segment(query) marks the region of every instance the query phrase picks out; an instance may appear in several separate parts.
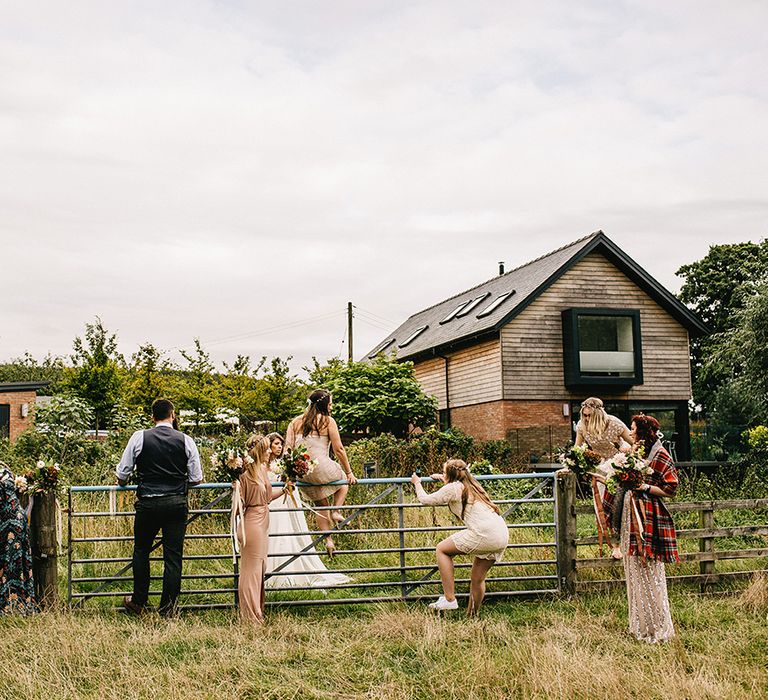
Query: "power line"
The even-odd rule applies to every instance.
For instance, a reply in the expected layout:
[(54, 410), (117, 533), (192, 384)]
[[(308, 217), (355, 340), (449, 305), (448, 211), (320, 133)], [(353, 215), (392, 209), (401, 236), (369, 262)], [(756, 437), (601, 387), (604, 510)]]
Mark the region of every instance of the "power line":
[(361, 318), (377, 324), (388, 329), (395, 327), (394, 324), (391, 324), (380, 319), (358, 310), (357, 315)]
[(361, 316), (357, 316), (357, 319), (360, 321), (378, 329), (385, 332), (390, 332), (392, 327), (386, 327), (384, 325)]
[[(270, 327), (226, 337), (211, 340), (201, 341), (201, 345), (210, 346), (238, 340), (243, 340), (254, 337), (257, 337), (284, 330), (289, 330), (306, 325), (321, 321), (325, 321), (346, 314), (338, 311), (297, 321), (289, 322)], [(176, 350), (190, 348), (192, 345), (178, 346), (169, 349)]]
[(371, 312), (356, 305), (353, 305), (355, 309), (369, 316), (377, 319), (393, 326), (399, 325), (395, 321), (379, 315), (373, 312)]

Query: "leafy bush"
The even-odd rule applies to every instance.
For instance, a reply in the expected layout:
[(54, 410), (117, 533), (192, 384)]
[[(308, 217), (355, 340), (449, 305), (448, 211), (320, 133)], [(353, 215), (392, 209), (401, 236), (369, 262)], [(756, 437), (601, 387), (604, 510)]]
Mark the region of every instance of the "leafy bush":
[(439, 472), (447, 459), (458, 458), (470, 463), (477, 463), (483, 460), (493, 465), (498, 473), (514, 472), (527, 467), (527, 461), (518, 455), (511, 444), (503, 440), (485, 442), (476, 440), (456, 429), (444, 431), (432, 428), (408, 439), (401, 439), (387, 433), (374, 437), (357, 440), (348, 445), (346, 449), (354, 470), (359, 476), (363, 476), (363, 467), (366, 462), (376, 462), (379, 477), (407, 476), (417, 471), (423, 474)]

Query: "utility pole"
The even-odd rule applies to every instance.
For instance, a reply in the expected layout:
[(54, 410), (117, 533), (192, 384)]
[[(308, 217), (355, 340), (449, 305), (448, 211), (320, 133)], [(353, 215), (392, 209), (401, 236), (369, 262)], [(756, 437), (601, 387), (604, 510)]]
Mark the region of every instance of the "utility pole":
[(353, 307), (352, 302), (348, 302), (347, 309), (348, 330), (347, 334), (348, 338), (348, 362), (352, 363), (353, 359)]

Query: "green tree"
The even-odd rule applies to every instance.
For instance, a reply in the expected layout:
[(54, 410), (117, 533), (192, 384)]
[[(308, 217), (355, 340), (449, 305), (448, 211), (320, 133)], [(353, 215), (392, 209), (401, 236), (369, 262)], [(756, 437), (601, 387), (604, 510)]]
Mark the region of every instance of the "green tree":
[(108, 332), (100, 318), (96, 317), (95, 323), (86, 325), (85, 338), (76, 337), (73, 344), (74, 352), (72, 359), (74, 367), (67, 384), (70, 391), (89, 403), (94, 411), (94, 426), (97, 431), (103, 427), (107, 427), (115, 406), (121, 398), (121, 389), (120, 364), (123, 359), (117, 349), (117, 336)]
[(177, 389), (179, 408), (193, 411), (193, 419), (196, 425), (211, 419), (217, 406), (217, 389), (214, 376), (215, 369), (209, 354), (203, 349), (199, 338), (194, 338), (194, 352), (180, 351), (180, 353), (187, 363), (187, 367), (182, 370), (180, 383)]
[(714, 369), (714, 373), (724, 378), (715, 394), (713, 409), (722, 422), (727, 421), (732, 424), (753, 426), (764, 420), (768, 406), (768, 282), (764, 282), (754, 290), (751, 296), (743, 301), (743, 307), (734, 314), (733, 327), (711, 338), (711, 352), (705, 359), (704, 370)]
[[(333, 393), (334, 416), (343, 432), (365, 432), (371, 434), (389, 433), (402, 437), (408, 434), (410, 427), (426, 428), (434, 424), (437, 413), (437, 401), (434, 397), (426, 395), (414, 375), (412, 362), (399, 362), (393, 357), (380, 355), (371, 362), (334, 363), (325, 377), (327, 389)], [(324, 376), (319, 373), (314, 376)]]
[(49, 382), (48, 386), (39, 393), (48, 394), (57, 394), (64, 390), (71, 369), (66, 366), (63, 358), (49, 354), (44, 357), (40, 362), (27, 351), (21, 358), (13, 358), (7, 363), (0, 364), (0, 382), (25, 382), (44, 381)]
[(247, 422), (258, 416), (264, 409), (262, 392), (260, 390), (260, 383), (257, 376), (263, 369), (267, 359), (263, 357), (254, 369), (251, 365), (251, 360), (249, 356), (238, 355), (233, 364), (223, 363), (226, 371), (220, 378), (220, 395), (223, 406), (234, 411), (242, 422)]
[(157, 398), (168, 394), (170, 375), (174, 368), (173, 362), (163, 357), (164, 353), (157, 348), (151, 343), (147, 342), (139, 346), (138, 350), (132, 355), (130, 364), (127, 371), (128, 376), (125, 396), (126, 404), (130, 407), (135, 407), (148, 415), (151, 411), (152, 404)]
[(264, 417), (274, 422), (278, 427), (299, 413), (303, 404), (306, 388), (296, 375), (292, 374), (289, 365), (292, 355), (285, 360), (279, 357), (273, 357), (266, 369), (260, 383), (260, 388)]
[(743, 308), (768, 271), (768, 240), (757, 243), (751, 242), (711, 246), (706, 256), (700, 260), (681, 267), (676, 274), (685, 279), (678, 297), (697, 313), (708, 326), (714, 335), (710, 337), (691, 339), (692, 372), (695, 400), (703, 405), (706, 410), (712, 407), (714, 397), (720, 386), (729, 379), (728, 372), (718, 364), (707, 361), (708, 356), (712, 354), (720, 343), (716, 336), (733, 328), (736, 321), (736, 312)]

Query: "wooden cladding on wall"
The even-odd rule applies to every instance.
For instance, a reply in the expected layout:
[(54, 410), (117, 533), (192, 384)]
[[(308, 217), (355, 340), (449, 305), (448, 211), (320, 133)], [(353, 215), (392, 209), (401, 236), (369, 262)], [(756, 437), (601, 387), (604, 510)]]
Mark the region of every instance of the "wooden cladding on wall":
[[(450, 406), (455, 407), (502, 399), (501, 351), (499, 341), (493, 340), (465, 349), (447, 354), (448, 360), (448, 383), (450, 395)], [(425, 392), (437, 398), (440, 410), (446, 408), (446, 360), (438, 357), (418, 362), (414, 369), (415, 375)]]
[(573, 393), (565, 388), (564, 378), (561, 311), (569, 308), (602, 307), (640, 310), (644, 383), (627, 390), (602, 391), (601, 396), (643, 400), (687, 400), (691, 395), (688, 332), (680, 324), (601, 254), (592, 253), (576, 264), (500, 331), (503, 365), (504, 399), (530, 398), (534, 399), (567, 398)]

